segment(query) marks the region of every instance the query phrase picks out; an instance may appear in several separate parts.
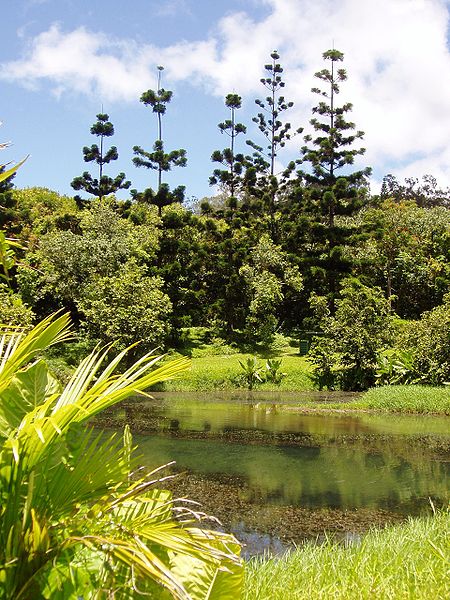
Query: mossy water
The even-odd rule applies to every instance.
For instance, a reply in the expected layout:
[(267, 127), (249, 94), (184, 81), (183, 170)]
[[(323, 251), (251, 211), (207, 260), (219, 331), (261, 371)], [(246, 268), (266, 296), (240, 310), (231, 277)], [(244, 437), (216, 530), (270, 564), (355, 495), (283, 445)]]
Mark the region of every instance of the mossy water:
[[(172, 470), (181, 474), (168, 484), (177, 495), (190, 497), (200, 502), (204, 511), (217, 517), (249, 546), (249, 553), (257, 553), (265, 549), (281, 550), (289, 543), (322, 536), (325, 532), (353, 540), (373, 525), (380, 526), (402, 520), (407, 516), (427, 513), (430, 499), (439, 507), (448, 500), (449, 452), (449, 417), (339, 413), (297, 412), (293, 406), (299, 400), (297, 395), (254, 394), (209, 395), (157, 394), (154, 400), (137, 399), (126, 403), (117, 411), (106, 416), (102, 423), (119, 427), (126, 422), (130, 424), (144, 464), (150, 467), (176, 461)], [(322, 395), (315, 393), (309, 399), (311, 403), (348, 401), (348, 396)]]

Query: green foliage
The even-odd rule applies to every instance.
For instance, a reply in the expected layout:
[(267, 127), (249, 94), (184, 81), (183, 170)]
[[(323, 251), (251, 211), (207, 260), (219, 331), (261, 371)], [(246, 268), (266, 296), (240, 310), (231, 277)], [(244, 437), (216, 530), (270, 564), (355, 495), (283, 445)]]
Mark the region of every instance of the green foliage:
[(319, 388), (327, 387), (332, 390), (337, 387), (346, 390), (357, 390), (366, 389), (374, 384), (377, 365), (377, 355), (391, 340), (391, 320), (389, 304), (379, 289), (371, 289), (355, 280), (347, 280), (341, 290), (341, 298), (336, 301), (336, 312), (332, 316), (327, 309), (323, 299), (313, 297), (312, 301), (321, 315), (320, 324), (324, 337), (316, 338), (313, 342), (308, 358), (314, 364), (316, 377)]
[(412, 351), (403, 350), (395, 348), (389, 348), (380, 353), (378, 357), (378, 361), (376, 377), (376, 385), (383, 385), (410, 384), (420, 383), (421, 379), (417, 377), (414, 371), (414, 355)]
[[(191, 358), (191, 368), (183, 377), (176, 381), (167, 382), (164, 386), (164, 390), (171, 391), (180, 391), (199, 392), (219, 390), (235, 390), (243, 387), (248, 389), (243, 370), (239, 362), (245, 363), (250, 358), (248, 354), (236, 353), (229, 355), (206, 354), (206, 350), (202, 356)], [(257, 390), (268, 391), (304, 391), (313, 389), (311, 366), (303, 357), (283, 355), (283, 370), (286, 374), (279, 383), (275, 384), (269, 381), (257, 382)], [(264, 368), (264, 358), (260, 357), (260, 365)]]
[(258, 363), (257, 357), (250, 357), (245, 361), (238, 361), (244, 373), (244, 378), (249, 390), (252, 390), (256, 382), (262, 382), (262, 378), (260, 373), (262, 367)]
[(64, 231), (51, 232), (42, 237), (39, 249), (28, 257), (28, 268), (25, 264), (17, 276), (24, 292), (28, 290), (27, 301), (31, 303), (35, 299), (47, 294), (71, 308), (82, 296), (86, 285), (97, 277), (107, 277), (116, 275), (121, 266), (130, 258), (134, 258), (139, 262), (150, 260), (154, 257), (157, 245), (158, 233), (154, 226), (145, 224), (133, 226), (131, 222), (121, 218), (111, 205), (98, 201), (92, 203), (91, 210), (83, 211), (80, 221), (80, 232)]
[(146, 202), (157, 206), (159, 216), (161, 216), (163, 207), (175, 202), (182, 202), (184, 198), (184, 186), (179, 186), (172, 192), (167, 184), (162, 185), (162, 174), (177, 166), (183, 167), (187, 164), (186, 150), (179, 149), (168, 152), (165, 150), (162, 131), (162, 117), (166, 112), (167, 104), (172, 100), (172, 92), (161, 87), (161, 75), (164, 67), (158, 66), (158, 91), (148, 90), (141, 95), (140, 101), (146, 106), (150, 106), (158, 121), (158, 137), (153, 146), (153, 151), (149, 152), (137, 145), (132, 148), (134, 153), (133, 164), (136, 166), (158, 171), (158, 182), (156, 190), (148, 188), (142, 192), (132, 189), (132, 195), (135, 200)]
[(94, 339), (98, 339), (107, 344), (116, 339), (118, 348), (122, 349), (138, 341), (142, 342), (142, 348), (147, 350), (162, 345), (167, 337), (168, 333), (168, 322), (171, 311), (171, 303), (168, 297), (162, 290), (162, 281), (159, 277), (147, 277), (145, 268), (138, 266), (135, 261), (130, 260), (114, 275), (94, 278), (85, 287), (82, 296), (78, 302), (78, 307), (85, 320), (85, 325), (88, 335)]
[(384, 288), (398, 314), (407, 318), (418, 318), (422, 312), (442, 302), (443, 295), (448, 288), (450, 279), (448, 256), (450, 233), (450, 215), (448, 210), (441, 207), (427, 209), (418, 207), (414, 202), (384, 200), (379, 206), (365, 210), (357, 218), (366, 235), (359, 245), (351, 249), (356, 266), (356, 272), (369, 281), (379, 285)]
[(36, 244), (36, 238), (45, 233), (59, 228), (76, 231), (79, 223), (79, 211), (74, 199), (59, 194), (46, 188), (34, 187), (22, 189), (11, 189), (7, 211), (1, 213), (0, 219), (3, 227), (9, 232), (20, 235), (21, 239), (27, 239)]
[(264, 371), (264, 379), (269, 382), (277, 384), (281, 383), (281, 381), (287, 374), (281, 371), (282, 359), (278, 359), (272, 358), (274, 359), (267, 359), (265, 364)]
[(3, 284), (0, 284), (0, 324), (21, 327), (26, 329), (30, 328), (34, 316), (32, 311), (24, 304), (20, 295), (11, 291), (8, 287)]
[[(316, 183), (329, 187), (324, 193), (328, 196), (323, 198), (328, 210), (328, 215), (331, 226), (337, 212), (339, 199), (344, 205), (349, 189), (344, 189), (344, 196), (340, 199), (337, 194), (338, 188), (332, 189), (337, 182), (336, 171), (347, 165), (353, 164), (355, 157), (364, 154), (365, 148), (352, 149), (351, 145), (357, 140), (362, 139), (364, 133), (360, 131), (348, 133), (355, 128), (355, 124), (345, 120), (345, 116), (352, 108), (352, 104), (348, 103), (338, 106), (336, 102), (336, 97), (340, 91), (340, 84), (348, 79), (345, 69), (338, 68), (338, 63), (343, 61), (344, 53), (334, 49), (323, 52), (323, 59), (331, 62), (331, 69), (325, 68), (315, 73), (315, 77), (319, 79), (325, 83), (325, 90), (316, 87), (311, 90), (322, 98), (312, 112), (319, 117), (313, 117), (310, 122), (318, 135), (315, 139), (310, 135), (306, 135), (304, 139), (307, 144), (312, 143), (312, 146), (305, 145), (302, 149), (303, 158), (301, 162), (308, 162), (312, 165), (313, 174), (301, 173), (310, 183)], [(351, 183), (361, 182), (370, 172), (370, 168), (344, 177)]]
[[(265, 75), (260, 81), (268, 94), (264, 100), (256, 99), (255, 104), (262, 110), (252, 119), (257, 125), (259, 130), (265, 139), (265, 146), (260, 145), (251, 140), (247, 140), (247, 144), (253, 149), (252, 156), (245, 157), (247, 170), (245, 180), (248, 194), (256, 199), (262, 200), (264, 206), (268, 208), (270, 223), (270, 229), (273, 236), (276, 232), (275, 213), (275, 201), (280, 189), (280, 182), (275, 170), (275, 162), (280, 149), (284, 147), (291, 136), (301, 132), (301, 128), (291, 132), (291, 124), (282, 120), (283, 113), (293, 107), (294, 103), (286, 100), (284, 95), (280, 92), (286, 86), (282, 78), (283, 68), (278, 61), (280, 57), (279, 53), (275, 50), (270, 54), (271, 62), (264, 65)], [(282, 184), (288, 178), (295, 164), (293, 162), (284, 173), (281, 178)]]
[(0, 265), (2, 272), (0, 272), (0, 279), (4, 280), (9, 287), (11, 284), (11, 279), (10, 272), (16, 264), (16, 259), (15, 250), (19, 249), (23, 250), (25, 248), (15, 240), (6, 237), (3, 231), (0, 230)]
[(258, 243), (251, 251), (249, 263), (241, 267), (240, 274), (246, 282), (250, 293), (250, 301), (246, 325), (247, 330), (250, 338), (268, 344), (272, 341), (278, 322), (276, 315), (276, 310), (285, 297), (284, 289), (289, 288), (297, 294), (302, 290), (303, 282), (297, 266), (291, 264), (287, 254), (281, 250), (280, 246), (275, 245), (267, 234), (263, 234)]
[(5, 333), (0, 346), (0, 599), (50, 598), (54, 600), (74, 600), (80, 597), (103, 598), (105, 591), (119, 598), (134, 598), (141, 594), (157, 598), (170, 597), (180, 600), (230, 600), (239, 596), (242, 579), (242, 567), (238, 557), (239, 547), (233, 537), (217, 532), (209, 532), (196, 527), (192, 511), (174, 501), (169, 492), (154, 487), (158, 471), (143, 475), (132, 472), (137, 463), (131, 452), (132, 442), (129, 430), (125, 432), (123, 440), (90, 432), (81, 425), (102, 410), (161, 381), (174, 377), (187, 366), (183, 359), (154, 368), (159, 359), (146, 355), (120, 375), (115, 373), (126, 351), (104, 367), (106, 352), (95, 351), (80, 364), (67, 386), (62, 390), (38, 357), (49, 346), (67, 339), (70, 334), (67, 316), (45, 320), (28, 334)]
[(448, 387), (433, 387), (421, 385), (390, 385), (369, 389), (360, 399), (352, 403), (351, 407), (358, 409), (370, 409), (397, 412), (405, 412), (429, 414), (432, 413), (450, 415), (450, 393)]
[(413, 322), (403, 335), (403, 345), (406, 350), (412, 352), (414, 357), (413, 364), (415, 372), (421, 381), (433, 385), (440, 385), (450, 382), (450, 294), (446, 294), (444, 305), (438, 306), (430, 311), (424, 313), (419, 321)]
[(230, 119), (228, 119), (218, 125), (220, 131), (227, 134), (230, 138), (230, 146), (222, 151), (214, 151), (211, 157), (212, 162), (221, 163), (225, 169), (216, 168), (209, 180), (210, 185), (215, 185), (219, 184), (228, 191), (231, 197), (234, 197), (242, 186), (244, 178), (242, 174), (245, 164), (245, 159), (242, 153), (235, 153), (235, 144), (237, 136), (242, 133), (246, 133), (246, 127), (241, 123), (237, 123), (235, 113), (241, 106), (241, 97), (236, 94), (228, 94), (225, 100), (225, 104), (230, 110)]

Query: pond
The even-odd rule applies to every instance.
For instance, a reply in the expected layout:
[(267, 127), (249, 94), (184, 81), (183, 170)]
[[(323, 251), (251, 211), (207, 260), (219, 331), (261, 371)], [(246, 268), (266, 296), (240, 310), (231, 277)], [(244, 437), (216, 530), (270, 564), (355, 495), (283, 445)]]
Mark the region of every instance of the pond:
[(246, 555), (269, 551), (277, 552), (306, 539), (320, 539), (326, 533), (347, 540), (355, 540), (372, 525), (380, 526), (431, 510), (430, 501), (441, 507), (448, 499), (450, 421), (447, 417), (405, 416), (343, 412), (299, 412), (293, 405), (303, 401), (349, 399), (335, 394), (271, 394), (254, 392), (245, 394), (155, 394), (152, 400), (135, 398), (102, 415), (101, 425), (117, 428), (129, 423), (144, 464), (153, 468), (173, 461), (177, 463), (167, 471), (180, 473), (175, 479), (163, 483), (179, 497), (186, 497), (200, 502), (202, 511), (214, 515), (246, 545)]

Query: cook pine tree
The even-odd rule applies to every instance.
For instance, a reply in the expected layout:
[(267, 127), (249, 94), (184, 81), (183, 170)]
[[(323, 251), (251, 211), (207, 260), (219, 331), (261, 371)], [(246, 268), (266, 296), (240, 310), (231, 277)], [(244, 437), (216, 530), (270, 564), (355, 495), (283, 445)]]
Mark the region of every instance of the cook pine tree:
[[(368, 196), (368, 178), (371, 172), (370, 167), (352, 171), (352, 166), (357, 157), (364, 154), (366, 148), (354, 146), (364, 137), (363, 131), (356, 130), (355, 124), (346, 117), (352, 109), (351, 102), (339, 103), (340, 85), (347, 80), (347, 72), (340, 65), (345, 55), (338, 50), (332, 49), (323, 53), (323, 58), (330, 66), (315, 73), (315, 77), (322, 83), (321, 87), (313, 87), (311, 91), (320, 97), (320, 101), (313, 109), (313, 118), (309, 121), (315, 133), (306, 135), (304, 139), (306, 143), (301, 149), (301, 158), (298, 162), (302, 165), (298, 175), (306, 193), (305, 210), (310, 213), (309, 247), (315, 249), (315, 259), (312, 252), (309, 262), (315, 267), (313, 275), (318, 282), (322, 278), (324, 286), (322, 290), (329, 298), (332, 309), (339, 281), (350, 272), (351, 265), (345, 257), (344, 246), (351, 243), (357, 232), (336, 219), (343, 215), (352, 215), (361, 208)], [(309, 164), (309, 170), (302, 167)]]
[(145, 150), (139, 146), (133, 146), (134, 157), (133, 162), (135, 166), (157, 171), (157, 185), (156, 190), (150, 187), (141, 192), (132, 189), (132, 195), (135, 200), (157, 205), (159, 217), (161, 216), (163, 207), (176, 202), (183, 202), (185, 187), (180, 185), (171, 191), (168, 183), (163, 183), (162, 179), (163, 173), (170, 171), (174, 167), (185, 167), (187, 162), (186, 152), (183, 148), (166, 152), (163, 139), (163, 117), (172, 98), (173, 92), (162, 88), (161, 83), (162, 66), (158, 66), (158, 80), (157, 91), (150, 89), (142, 94), (140, 100), (145, 106), (150, 106), (157, 119), (157, 136), (151, 152)]
[[(248, 188), (251, 194), (262, 199), (269, 212), (272, 233), (274, 233), (274, 219), (276, 198), (280, 185), (279, 177), (275, 171), (277, 157), (280, 150), (292, 136), (302, 132), (302, 127), (293, 131), (290, 123), (282, 120), (281, 116), (295, 104), (291, 101), (287, 101), (281, 91), (286, 85), (282, 78), (283, 69), (279, 62), (280, 54), (275, 50), (270, 54), (271, 62), (265, 65), (265, 75), (260, 81), (269, 93), (264, 100), (256, 99), (255, 104), (262, 110), (252, 119), (266, 140), (263, 146), (251, 140), (246, 142), (253, 150), (252, 157), (247, 157), (250, 163), (247, 172)], [(296, 164), (291, 163), (281, 176), (281, 181), (288, 177)]]
[(237, 200), (236, 196), (242, 189), (245, 164), (245, 156), (241, 153), (236, 153), (236, 139), (238, 135), (246, 133), (246, 126), (236, 121), (236, 111), (242, 107), (242, 98), (237, 94), (232, 93), (227, 95), (225, 99), (225, 104), (230, 112), (230, 118), (218, 124), (219, 130), (229, 136), (229, 146), (223, 150), (217, 150), (212, 153), (211, 160), (222, 165), (222, 168), (216, 168), (209, 180), (210, 185), (218, 185), (228, 193), (230, 207), (236, 206)]
[(88, 193), (101, 199), (110, 194), (112, 194), (121, 189), (128, 189), (132, 183), (126, 180), (126, 175), (122, 172), (113, 178), (104, 174), (104, 166), (118, 159), (118, 154), (117, 147), (113, 146), (105, 151), (105, 139), (114, 136), (114, 126), (109, 120), (109, 115), (105, 113), (99, 113), (97, 116), (97, 122), (93, 124), (90, 130), (91, 134), (99, 137), (99, 144), (92, 144), (90, 147), (86, 146), (83, 149), (83, 157), (85, 162), (95, 162), (98, 166), (98, 178), (93, 177), (87, 170), (81, 176), (75, 177), (71, 183), (72, 188), (76, 190), (84, 190)]

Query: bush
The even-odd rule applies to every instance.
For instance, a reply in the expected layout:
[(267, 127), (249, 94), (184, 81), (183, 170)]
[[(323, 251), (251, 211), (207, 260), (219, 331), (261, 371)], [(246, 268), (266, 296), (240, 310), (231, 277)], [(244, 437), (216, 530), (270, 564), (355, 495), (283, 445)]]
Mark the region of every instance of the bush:
[(326, 387), (330, 389), (339, 388), (346, 390), (364, 390), (374, 385), (377, 368), (377, 357), (380, 350), (386, 347), (392, 339), (390, 307), (380, 288), (370, 288), (355, 280), (346, 280), (343, 285), (340, 299), (336, 301), (336, 313), (332, 315), (326, 306), (325, 299), (316, 296), (312, 298), (313, 307), (320, 316), (320, 325), (325, 337), (314, 339), (308, 359), (314, 364), (316, 381), (320, 389)]
[(404, 334), (402, 344), (406, 350), (412, 351), (414, 355), (414, 369), (423, 382), (433, 385), (440, 385), (450, 381), (450, 293), (444, 297), (444, 304), (424, 313), (419, 321), (411, 323)]
[(21, 296), (11, 291), (5, 284), (0, 284), (0, 323), (6, 325), (19, 326), (25, 329), (30, 329), (33, 318), (33, 312), (23, 302)]
[(137, 264), (131, 259), (115, 276), (98, 278), (86, 286), (84, 294), (78, 305), (85, 318), (85, 326), (90, 336), (108, 343), (117, 340), (117, 348), (122, 349), (136, 342), (142, 342), (140, 346), (143, 350), (153, 349), (163, 343), (168, 333), (169, 328), (168, 321), (172, 308), (169, 298), (162, 290), (162, 280), (157, 277), (149, 277), (145, 275), (145, 269)]

